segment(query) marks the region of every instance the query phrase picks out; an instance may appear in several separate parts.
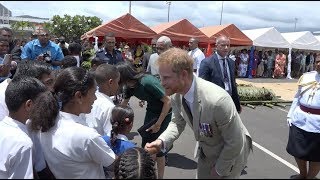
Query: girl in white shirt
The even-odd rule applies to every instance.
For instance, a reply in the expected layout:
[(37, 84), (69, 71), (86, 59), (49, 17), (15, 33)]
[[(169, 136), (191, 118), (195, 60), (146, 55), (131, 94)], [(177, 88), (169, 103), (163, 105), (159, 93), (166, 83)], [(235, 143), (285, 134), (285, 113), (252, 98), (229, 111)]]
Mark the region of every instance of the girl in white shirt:
[[(79, 67), (71, 67), (63, 70), (58, 75), (53, 88), (53, 93), (47, 92), (41, 96), (41, 100), (37, 101), (31, 117), (32, 121), (32, 128), (41, 130), (40, 137), (40, 142), (43, 149), (44, 155), (50, 169), (56, 178), (64, 178), (77, 179), (81, 178), (94, 179), (101, 179), (106, 178), (102, 167), (109, 167), (114, 161), (116, 156), (111, 149), (99, 134), (93, 129), (86, 126), (85, 117), (80, 114), (86, 114), (90, 113), (93, 103), (96, 98), (95, 93), (97, 87), (93, 74)], [(62, 106), (59, 112), (58, 98)]]
[(46, 87), (37, 79), (29, 77), (22, 77), (20, 78), (15, 78), (9, 83), (5, 92), (5, 100), (7, 107), (9, 111), (9, 115), (4, 118), (0, 123), (0, 179), (31, 179), (34, 177), (33, 172), (33, 165), (32, 161), (33, 157), (32, 151), (33, 143), (28, 134), (28, 130), (26, 124), (26, 122), (29, 118), (30, 113), (35, 100), (40, 94), (46, 91)]

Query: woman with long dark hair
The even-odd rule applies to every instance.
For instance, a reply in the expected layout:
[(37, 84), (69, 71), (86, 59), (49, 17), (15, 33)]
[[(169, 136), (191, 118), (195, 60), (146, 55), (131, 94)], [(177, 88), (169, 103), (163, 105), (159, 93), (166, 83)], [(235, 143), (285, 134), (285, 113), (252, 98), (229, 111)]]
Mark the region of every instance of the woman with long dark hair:
[[(171, 120), (171, 102), (170, 97), (166, 96), (163, 88), (160, 83), (160, 80), (154, 76), (137, 72), (133, 65), (127, 62), (117, 64), (117, 67), (120, 73), (120, 80), (119, 84), (124, 87), (124, 99), (122, 103), (123, 105), (127, 105), (131, 96), (134, 96), (141, 100), (147, 101), (146, 113), (144, 121), (144, 125), (149, 124), (153, 121), (155, 122), (143, 132), (139, 132), (142, 137), (142, 145), (143, 149), (147, 142), (151, 142), (157, 139), (162, 132), (166, 129), (168, 125)], [(158, 177), (163, 178), (165, 163), (165, 154), (161, 152), (157, 156), (156, 160), (158, 169)]]

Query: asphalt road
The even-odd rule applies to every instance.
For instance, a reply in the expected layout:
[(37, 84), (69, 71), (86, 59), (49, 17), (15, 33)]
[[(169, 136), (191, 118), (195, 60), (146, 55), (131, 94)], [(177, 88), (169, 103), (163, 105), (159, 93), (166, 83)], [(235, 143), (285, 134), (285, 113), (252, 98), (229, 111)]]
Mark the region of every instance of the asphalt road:
[[(268, 108), (270, 107), (259, 106), (254, 109), (243, 107), (243, 111), (240, 115), (242, 120), (252, 137), (255, 145), (253, 151), (249, 157), (246, 172), (247, 174), (241, 176), (241, 179), (288, 179), (291, 175), (296, 174), (297, 166), (293, 157), (286, 152), (286, 148), (289, 129), (286, 122), (286, 116), (291, 104), (285, 109), (280, 110), (280, 107)], [(168, 153), (169, 161), (167, 166), (166, 166), (164, 178), (187, 179), (194, 179), (196, 176), (197, 161), (193, 157), (195, 141), (192, 131), (188, 125), (180, 137), (174, 144), (173, 149)], [(129, 138), (140, 146), (141, 139), (136, 130), (142, 125), (145, 112), (145, 108), (138, 107), (138, 100), (133, 97), (130, 101), (130, 106), (134, 109), (135, 115), (134, 125)]]

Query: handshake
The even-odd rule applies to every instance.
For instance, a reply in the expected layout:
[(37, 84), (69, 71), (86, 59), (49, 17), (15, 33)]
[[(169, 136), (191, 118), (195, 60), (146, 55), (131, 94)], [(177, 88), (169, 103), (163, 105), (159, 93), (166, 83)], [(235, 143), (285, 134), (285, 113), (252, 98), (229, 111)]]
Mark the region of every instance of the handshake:
[(163, 141), (159, 139), (156, 140), (150, 143), (146, 143), (146, 144), (144, 148), (148, 153), (152, 155), (156, 154), (160, 152), (162, 147), (163, 147)]

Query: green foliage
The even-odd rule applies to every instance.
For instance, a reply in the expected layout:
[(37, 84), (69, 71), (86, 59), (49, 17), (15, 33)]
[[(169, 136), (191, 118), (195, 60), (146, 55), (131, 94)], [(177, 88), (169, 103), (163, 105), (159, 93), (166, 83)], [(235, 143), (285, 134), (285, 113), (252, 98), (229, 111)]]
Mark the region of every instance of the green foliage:
[(55, 15), (51, 20), (52, 21), (48, 23), (44, 23), (44, 27), (48, 29), (52, 35), (54, 35), (58, 37), (63, 36), (65, 37), (67, 41), (74, 40), (79, 40), (81, 36), (82, 35), (92, 29), (102, 24), (102, 20), (99, 18), (95, 16), (91, 17), (76, 15), (77, 16), (64, 15), (64, 17), (60, 17), (59, 15)]
[(25, 30), (28, 28), (32, 28), (34, 31), (35, 27), (34, 24), (30, 22), (26, 21), (15, 21), (11, 23), (10, 24), (11, 29), (15, 31), (15, 32), (19, 32), (19, 33), (22, 38), (25, 34)]

